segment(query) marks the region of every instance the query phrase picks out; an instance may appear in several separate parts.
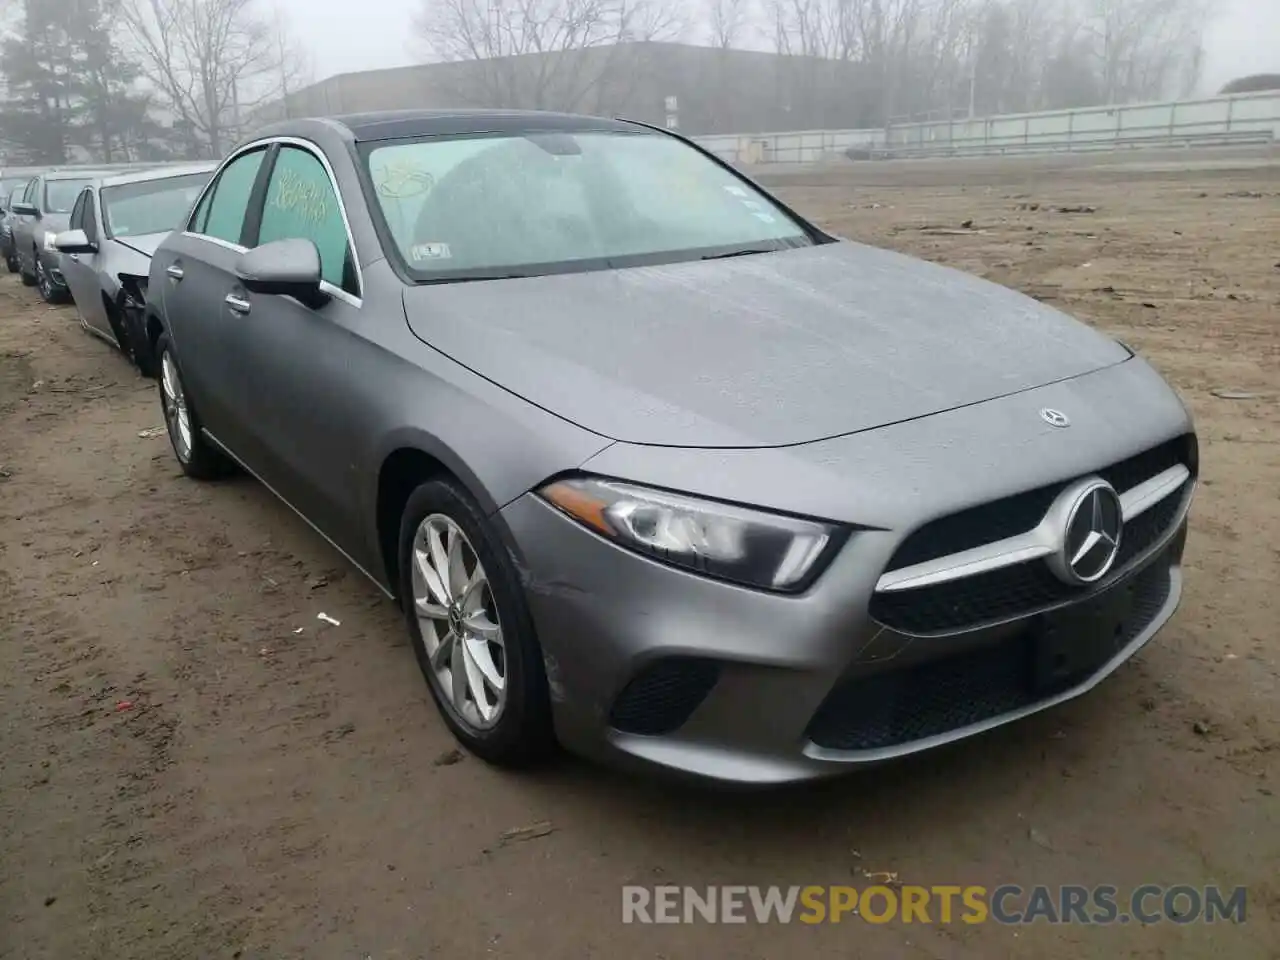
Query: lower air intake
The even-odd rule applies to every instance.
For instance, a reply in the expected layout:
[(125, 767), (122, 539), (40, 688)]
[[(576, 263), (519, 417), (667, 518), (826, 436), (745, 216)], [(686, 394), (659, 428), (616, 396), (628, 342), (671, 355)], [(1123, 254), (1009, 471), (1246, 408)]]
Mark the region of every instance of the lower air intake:
[(661, 735), (671, 733), (683, 725), (711, 691), (719, 677), (719, 666), (715, 661), (701, 658), (674, 657), (660, 660), (648, 665), (629, 682), (615, 701), (610, 716), (610, 726), (622, 732), (645, 735)]

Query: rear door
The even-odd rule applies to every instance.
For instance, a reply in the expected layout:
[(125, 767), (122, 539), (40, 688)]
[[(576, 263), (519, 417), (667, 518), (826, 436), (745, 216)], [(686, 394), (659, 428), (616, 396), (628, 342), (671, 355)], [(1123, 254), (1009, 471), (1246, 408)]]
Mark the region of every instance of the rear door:
[(255, 457), (252, 426), (245, 422), (246, 394), (250, 387), (239, 351), (240, 345), (227, 335), (229, 308), (224, 298), (236, 283), (234, 265), (243, 251), (251, 199), (256, 195), (269, 147), (261, 145), (244, 149), (226, 163), (193, 212), (185, 231), (177, 232), (158, 249), (153, 260), (149, 297), (160, 299), (164, 319), (173, 340), (187, 394), (207, 430), (222, 444), (251, 465)]

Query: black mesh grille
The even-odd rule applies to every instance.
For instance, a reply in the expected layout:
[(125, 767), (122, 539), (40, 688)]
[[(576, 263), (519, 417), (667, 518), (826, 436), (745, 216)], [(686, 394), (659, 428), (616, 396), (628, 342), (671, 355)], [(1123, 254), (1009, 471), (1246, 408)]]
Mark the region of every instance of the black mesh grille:
[[(1079, 587), (1068, 585), (1054, 575), (1042, 559), (1032, 561), (930, 586), (873, 595), (870, 607), (871, 615), (882, 624), (905, 633), (920, 635), (954, 632), (1024, 616), (1080, 597), (1101, 587)], [(1169, 531), (1185, 499), (1184, 495), (1167, 497), (1126, 525), (1110, 582), (1123, 575), (1124, 569), (1156, 545)]]
[[(980, 505), (930, 522), (909, 535), (898, 548), (886, 569), (890, 571), (935, 559), (1028, 531), (1036, 526), (1056, 497), (1077, 476), (1054, 484)], [(1103, 469), (1081, 475), (1095, 474), (1107, 480), (1120, 494), (1178, 463), (1187, 465), (1194, 473), (1196, 469), (1195, 439), (1193, 435), (1184, 435)]]
[(614, 703), (610, 719), (611, 726), (623, 732), (647, 735), (660, 735), (670, 733), (682, 726), (715, 685), (719, 674), (719, 665), (713, 660), (680, 657), (664, 659), (647, 666), (629, 682)]
[(897, 671), (850, 680), (836, 687), (811, 721), (807, 737), (822, 748), (851, 751), (881, 749), (906, 744), (986, 721), (1038, 702), (1079, 683), (1097, 671), (1120, 649), (1151, 623), (1169, 596), (1171, 584), (1169, 563), (1162, 557), (1133, 578), (1133, 611), (1111, 643), (1098, 646), (1098, 658), (1071, 675), (1063, 677), (1054, 689), (1037, 688), (1032, 681), (1036, 635), (1030, 630), (1001, 643)]

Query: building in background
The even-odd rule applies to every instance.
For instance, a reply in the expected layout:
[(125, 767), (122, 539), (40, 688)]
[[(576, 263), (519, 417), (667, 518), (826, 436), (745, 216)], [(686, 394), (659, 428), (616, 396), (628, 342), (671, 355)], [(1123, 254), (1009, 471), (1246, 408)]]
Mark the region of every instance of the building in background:
[(400, 68), (341, 74), (302, 89), (256, 112), (251, 119), (257, 127), (278, 119), (396, 109), (465, 107), (551, 110), (626, 117), (694, 135), (864, 127), (874, 123), (878, 97), (864, 67), (854, 62), (663, 42), (638, 42), (499, 58), (432, 63)]

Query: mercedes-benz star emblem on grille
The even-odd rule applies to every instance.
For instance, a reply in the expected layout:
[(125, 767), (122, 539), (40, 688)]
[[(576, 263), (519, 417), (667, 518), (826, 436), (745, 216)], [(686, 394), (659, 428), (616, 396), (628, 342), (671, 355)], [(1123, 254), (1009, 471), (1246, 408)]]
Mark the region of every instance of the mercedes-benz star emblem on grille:
[(1047, 423), (1056, 427), (1069, 427), (1071, 422), (1069, 417), (1062, 411), (1052, 408), (1044, 408), (1040, 410), (1040, 417)]
[(1062, 528), (1062, 544), (1060, 554), (1051, 565), (1060, 578), (1069, 583), (1088, 584), (1102, 579), (1111, 569), (1118, 554), (1123, 527), (1123, 516), (1121, 502), (1115, 490), (1102, 479), (1094, 479), (1071, 491)]

